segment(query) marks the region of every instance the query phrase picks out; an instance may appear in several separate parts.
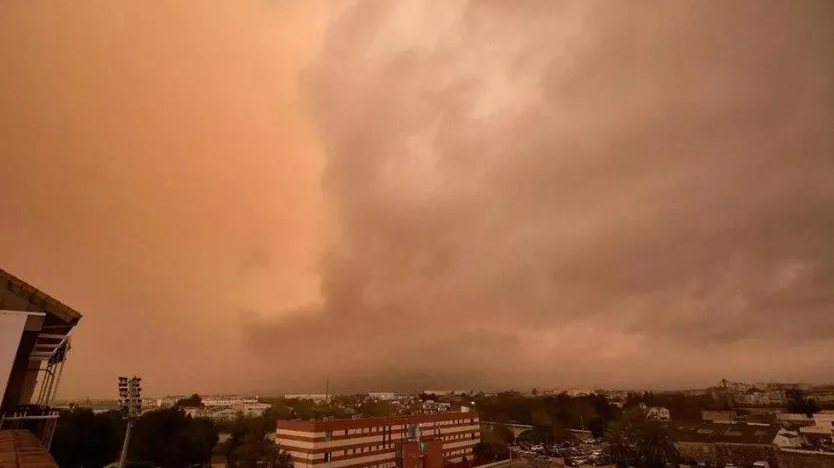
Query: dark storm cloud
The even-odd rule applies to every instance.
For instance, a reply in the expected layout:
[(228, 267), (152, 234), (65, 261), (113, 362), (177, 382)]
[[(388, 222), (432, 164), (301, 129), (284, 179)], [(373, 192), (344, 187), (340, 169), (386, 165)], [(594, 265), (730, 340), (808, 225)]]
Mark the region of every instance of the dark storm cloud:
[[(336, 208), (339, 237), (323, 264), (324, 303), (318, 311), (274, 324), (264, 321), (247, 328), (252, 346), (278, 360), (289, 359), (298, 343), (313, 342), (306, 357), (307, 376), (337, 375), (350, 385), (409, 384), (390, 373), (393, 368), (441, 376), (448, 386), (566, 379), (575, 382), (624, 382), (618, 369), (629, 366), (631, 383), (663, 376), (677, 383), (726, 371), (766, 377), (776, 372), (753, 355), (778, 346), (784, 353), (812, 353), (804, 375), (816, 373), (820, 349), (832, 350), (834, 323), (834, 119), (834, 8), (830, 2), (577, 2), (407, 1), (395, 3), (367, 0), (349, 4), (330, 24), (324, 49), (303, 84), (327, 152), (325, 187)], [(707, 365), (702, 346), (720, 346), (727, 358)], [(804, 340), (821, 341), (815, 351), (798, 351)]]

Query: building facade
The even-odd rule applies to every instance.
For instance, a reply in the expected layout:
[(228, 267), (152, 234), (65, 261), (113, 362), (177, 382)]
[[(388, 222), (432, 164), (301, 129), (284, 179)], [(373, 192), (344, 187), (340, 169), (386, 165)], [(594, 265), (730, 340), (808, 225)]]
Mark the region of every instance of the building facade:
[(210, 407), (227, 407), (245, 405), (254, 405), (259, 403), (259, 399), (257, 396), (253, 397), (233, 396), (205, 396), (201, 398), (203, 406)]
[(240, 415), (247, 417), (261, 417), (267, 410), (271, 408), (271, 405), (263, 403), (256, 403), (254, 404), (244, 404), (225, 407), (212, 406), (206, 407), (187, 407), (183, 408), (185, 413), (193, 417), (200, 417), (215, 420), (234, 420)]
[(445, 462), (454, 463), (473, 458), (473, 449), (480, 441), (480, 422), (476, 413), (467, 411), (412, 415), (387, 418), (311, 421), (278, 421), (275, 441), (292, 456), (295, 468), (442, 468)]

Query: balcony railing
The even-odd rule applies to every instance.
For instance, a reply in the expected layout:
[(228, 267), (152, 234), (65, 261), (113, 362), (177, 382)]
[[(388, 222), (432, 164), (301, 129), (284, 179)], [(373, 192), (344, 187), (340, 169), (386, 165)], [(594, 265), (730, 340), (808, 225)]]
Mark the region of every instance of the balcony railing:
[(28, 430), (34, 434), (45, 446), (49, 450), (58, 420), (60, 412), (52, 408), (34, 405), (21, 405), (16, 412), (0, 415), (0, 430), (8, 430), (23, 429)]

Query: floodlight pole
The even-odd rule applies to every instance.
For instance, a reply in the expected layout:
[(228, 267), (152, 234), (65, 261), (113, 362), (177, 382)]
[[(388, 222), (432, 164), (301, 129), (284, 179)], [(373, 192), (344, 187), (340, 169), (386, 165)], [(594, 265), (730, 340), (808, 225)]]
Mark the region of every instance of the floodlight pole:
[(127, 457), (128, 450), (131, 434), (132, 429), (134, 422), (132, 418), (127, 420), (126, 430), (118, 468), (125, 468)]
[(132, 430), (135, 421), (141, 412), (141, 379), (135, 376), (129, 379), (126, 377), (119, 377), (119, 390), (120, 396), (119, 401), (121, 410), (123, 417), (126, 421), (126, 429), (118, 467), (125, 468)]

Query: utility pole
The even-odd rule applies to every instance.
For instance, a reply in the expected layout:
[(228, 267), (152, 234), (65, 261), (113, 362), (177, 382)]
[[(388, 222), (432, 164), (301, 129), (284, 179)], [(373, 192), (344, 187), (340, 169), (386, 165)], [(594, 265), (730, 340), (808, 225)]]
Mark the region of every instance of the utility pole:
[(124, 376), (120, 376), (118, 385), (119, 395), (119, 406), (122, 417), (126, 422), (126, 429), (119, 464), (119, 468), (125, 468), (132, 429), (135, 421), (139, 416), (142, 404), (141, 391), (141, 378), (134, 376), (130, 378)]

